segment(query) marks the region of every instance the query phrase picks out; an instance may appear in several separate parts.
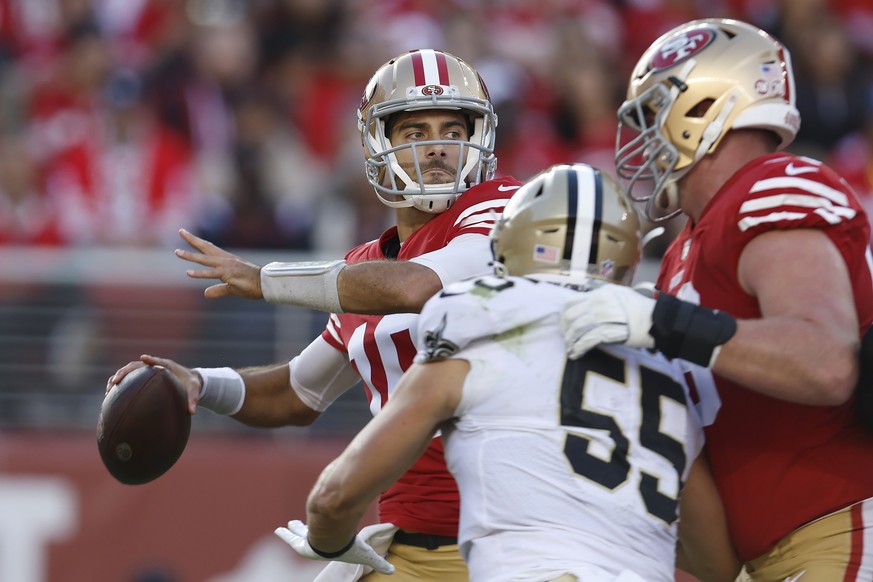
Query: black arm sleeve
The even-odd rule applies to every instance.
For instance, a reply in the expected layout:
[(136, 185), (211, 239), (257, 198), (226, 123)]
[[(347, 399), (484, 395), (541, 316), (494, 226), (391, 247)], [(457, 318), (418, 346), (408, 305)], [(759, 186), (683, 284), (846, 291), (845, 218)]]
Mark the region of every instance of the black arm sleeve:
[(704, 366), (709, 366), (715, 348), (727, 342), (736, 332), (736, 320), (727, 313), (699, 306), (679, 299), (674, 296), (661, 293), (658, 298), (652, 316), (653, 323), (649, 332), (655, 341), (655, 347), (669, 359), (678, 358)]

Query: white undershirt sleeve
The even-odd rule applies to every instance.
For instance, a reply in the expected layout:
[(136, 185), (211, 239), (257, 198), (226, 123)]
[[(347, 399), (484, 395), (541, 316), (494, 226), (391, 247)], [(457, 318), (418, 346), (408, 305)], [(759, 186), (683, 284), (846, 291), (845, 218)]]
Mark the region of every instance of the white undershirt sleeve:
[(472, 277), (493, 274), (493, 269), (490, 265), (492, 255), (489, 237), (473, 233), (461, 235), (451, 240), (447, 246), (411, 259), (410, 261), (426, 266), (436, 273), (444, 286), (456, 281)]
[(323, 412), (341, 395), (360, 381), (360, 377), (351, 365), (344, 354), (326, 342), (322, 337), (318, 336), (297, 356), (289, 362), (291, 384), (301, 401), (309, 407), (319, 412)]

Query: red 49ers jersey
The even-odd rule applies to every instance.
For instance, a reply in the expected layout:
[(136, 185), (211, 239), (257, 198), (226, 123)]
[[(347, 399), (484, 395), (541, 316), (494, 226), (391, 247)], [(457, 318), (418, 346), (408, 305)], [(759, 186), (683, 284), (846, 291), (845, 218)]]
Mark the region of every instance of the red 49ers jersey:
[[(716, 376), (722, 405), (714, 424), (705, 430), (713, 474), (724, 503), (733, 540), (743, 560), (754, 558), (771, 549), (777, 541), (800, 525), (873, 495), (873, 439), (858, 425), (852, 402), (836, 407), (807, 406), (773, 399)], [(658, 280), (659, 289), (704, 306), (723, 310), (741, 319), (761, 317), (756, 298), (743, 291), (737, 279), (738, 260), (746, 243), (766, 231), (813, 227), (827, 234), (842, 254), (850, 273), (861, 331), (873, 322), (873, 284), (870, 271), (869, 227), (865, 214), (847, 184), (830, 169), (811, 159), (776, 153), (749, 163), (721, 188), (692, 228), (690, 221), (665, 253)]]
[[(350, 314), (332, 315), (322, 336), (328, 343), (346, 354), (363, 381), (372, 413), (376, 414), (387, 401), (404, 371), (411, 365), (416, 352), (414, 341), (418, 314), (402, 313), (382, 316)], [(434, 217), (412, 235), (398, 248), (397, 227), (390, 228), (377, 240), (358, 246), (347, 254), (346, 261), (351, 264), (367, 261), (388, 259), (408, 260), (445, 247), (456, 238), (470, 234), (488, 236), (494, 224), (494, 216), (501, 213), (509, 197), (521, 184), (513, 178), (509, 177), (482, 183), (463, 193), (450, 209)], [(419, 461), (379, 498), (380, 521), (393, 523), (405, 530), (444, 536), (456, 536), (458, 531), (459, 497), (455, 482), (445, 465), (441, 438), (435, 438)], [(486, 254), (464, 278), (490, 273), (492, 256)], [(475, 253), (481, 253), (481, 247), (475, 247)]]

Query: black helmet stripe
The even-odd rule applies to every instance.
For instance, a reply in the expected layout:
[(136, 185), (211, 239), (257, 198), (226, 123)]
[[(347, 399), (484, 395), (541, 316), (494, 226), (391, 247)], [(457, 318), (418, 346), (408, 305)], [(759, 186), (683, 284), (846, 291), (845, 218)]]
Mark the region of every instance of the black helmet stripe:
[(588, 261), (588, 265), (596, 265), (598, 261), (600, 234), (600, 230), (602, 225), (603, 211), (603, 193), (602, 176), (600, 171), (594, 169), (594, 214), (592, 222), (592, 226), (590, 250)]
[[(603, 215), (603, 190), (602, 175), (598, 170), (580, 165), (568, 170), (568, 197), (567, 228), (563, 258), (571, 263), (571, 268), (583, 272), (587, 271), (588, 265), (596, 264), (599, 251), (599, 241)], [(572, 264), (574, 256), (576, 264)]]
[(567, 189), (568, 200), (567, 209), (567, 225), (564, 244), (563, 259), (568, 262), (572, 261), (572, 255), (574, 246), (578, 208), (578, 179), (577, 172), (573, 169), (568, 167), (565, 171), (568, 180)]

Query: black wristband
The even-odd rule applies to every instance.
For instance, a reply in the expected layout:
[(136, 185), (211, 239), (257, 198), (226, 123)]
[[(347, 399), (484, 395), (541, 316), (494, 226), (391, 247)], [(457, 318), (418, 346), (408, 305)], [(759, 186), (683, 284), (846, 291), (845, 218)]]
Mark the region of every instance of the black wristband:
[(655, 341), (655, 347), (669, 359), (678, 358), (704, 366), (709, 366), (715, 348), (727, 342), (736, 332), (736, 320), (727, 313), (699, 306), (679, 299), (674, 296), (662, 293), (658, 297), (652, 315), (652, 326), (649, 332)]
[(353, 536), (347, 545), (338, 551), (332, 552), (325, 552), (320, 550), (313, 545), (307, 538), (307, 542), (312, 550), (318, 555), (323, 558), (328, 559), (333, 559), (345, 553), (352, 548), (356, 540), (356, 536)]

